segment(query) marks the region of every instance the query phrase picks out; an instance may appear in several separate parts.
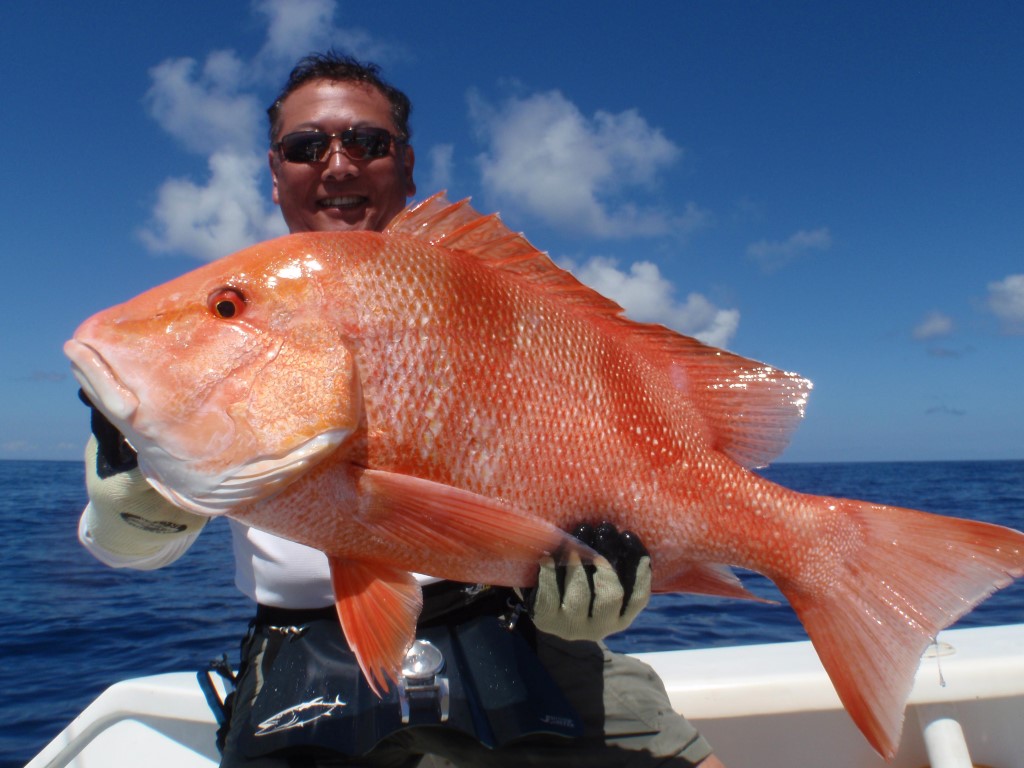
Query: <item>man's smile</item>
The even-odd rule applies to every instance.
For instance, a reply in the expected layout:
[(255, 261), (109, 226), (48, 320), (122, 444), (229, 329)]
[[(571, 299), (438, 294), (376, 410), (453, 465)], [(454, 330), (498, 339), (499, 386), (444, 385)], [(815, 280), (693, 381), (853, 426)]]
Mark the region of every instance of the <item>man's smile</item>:
[(368, 202), (368, 197), (357, 195), (347, 195), (345, 196), (338, 196), (322, 198), (317, 201), (317, 205), (321, 208), (353, 208)]

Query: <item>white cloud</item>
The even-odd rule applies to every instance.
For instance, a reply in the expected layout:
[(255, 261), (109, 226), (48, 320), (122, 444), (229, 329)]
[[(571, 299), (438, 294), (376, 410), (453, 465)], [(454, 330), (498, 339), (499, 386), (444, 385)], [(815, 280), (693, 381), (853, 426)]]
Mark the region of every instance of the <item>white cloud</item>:
[(266, 160), (266, 123), (264, 98), (258, 94), (279, 89), (299, 56), (333, 47), (362, 59), (381, 62), (394, 55), (394, 50), (357, 28), (334, 26), (335, 0), (255, 0), (254, 11), (265, 18), (267, 29), (264, 45), (256, 55), (246, 58), (233, 51), (213, 51), (201, 62), (188, 57), (165, 60), (150, 71), (152, 85), (144, 98), (147, 109), (156, 122), (187, 151), (207, 157), (208, 177), (199, 183), (185, 178), (169, 178), (160, 185), (150, 220), (140, 233), (145, 245), (155, 252), (181, 252), (204, 259), (218, 258), (257, 241), (286, 232), (282, 219), (270, 199), (270, 183)]
[(38, 446), (34, 443), (23, 440), (14, 440), (0, 443), (0, 456), (4, 456), (14, 458), (20, 458), (33, 453), (37, 450)]
[(948, 406), (943, 404), (931, 407), (925, 410), (925, 414), (929, 416), (948, 416), (961, 417), (966, 415), (966, 411), (962, 409)]
[(988, 283), (988, 291), (987, 306), (1003, 323), (1005, 331), (1012, 333), (1024, 333), (1024, 274), (1008, 275), (1004, 280)]
[(334, 31), (333, 22), (335, 7), (333, 0), (259, 0), (252, 5), (255, 11), (267, 18), (267, 36), (261, 56), (278, 61), (293, 61), (312, 50), (319, 50), (327, 47)]
[(206, 156), (209, 175), (201, 184), (185, 178), (169, 178), (161, 184), (148, 224), (139, 232), (145, 246), (156, 252), (180, 252), (206, 260), (215, 259), (270, 236), (285, 232), (282, 220), (270, 200), (265, 151), (265, 116), (248, 80), (248, 68), (233, 51), (211, 53), (201, 67), (191, 58), (169, 59), (151, 70), (152, 85), (145, 98), (150, 115), (188, 151)]
[(334, 20), (337, 7), (335, 0), (257, 0), (253, 6), (255, 11), (266, 18), (267, 36), (264, 46), (254, 62), (254, 70), (262, 75), (274, 71), (281, 65), (289, 68), (301, 57), (312, 51), (324, 51), (331, 47), (361, 59), (381, 64), (402, 55), (398, 48), (374, 37), (363, 29), (352, 25), (336, 26)]
[(182, 252), (207, 260), (219, 258), (253, 243), (283, 234), (287, 230), (276, 208), (268, 204), (266, 186), (260, 176), (265, 164), (264, 155), (221, 152), (209, 157), (210, 177), (204, 185), (198, 185), (186, 179), (168, 179), (159, 189), (150, 225), (140, 233), (143, 241), (151, 250), (158, 252)]
[(613, 258), (595, 257), (580, 265), (564, 260), (563, 265), (575, 274), (578, 279), (622, 306), (630, 318), (640, 322), (659, 323), (718, 347), (726, 347), (738, 328), (740, 316), (738, 309), (720, 309), (699, 293), (690, 293), (683, 302), (676, 301), (674, 285), (662, 275), (657, 265), (647, 261), (635, 262), (625, 272)]
[(177, 140), (189, 151), (200, 154), (227, 149), (238, 152), (255, 153), (263, 122), (262, 110), (254, 94), (244, 91), (245, 64), (232, 51), (218, 51), (209, 55), (202, 67), (192, 58), (168, 59), (150, 70), (152, 84), (144, 99), (149, 113), (165, 131)]
[(936, 311), (932, 311), (912, 330), (912, 337), (917, 340), (924, 340), (947, 336), (953, 331), (953, 322), (951, 318), (944, 314)]
[(684, 212), (674, 212), (621, 199), (632, 189), (654, 187), (660, 172), (676, 161), (683, 152), (633, 109), (614, 114), (600, 110), (590, 119), (557, 90), (520, 97), (512, 97), (496, 107), (474, 92), (469, 95), (470, 114), (487, 149), (477, 158), (484, 188), (499, 207), (514, 208), (538, 217), (552, 225), (601, 237), (631, 237), (687, 232), (705, 223), (707, 215), (691, 204)]
[(763, 240), (750, 244), (747, 248), (747, 254), (761, 265), (762, 269), (768, 273), (780, 269), (806, 253), (813, 251), (825, 251), (831, 247), (831, 235), (827, 226), (812, 230), (799, 230), (784, 241), (774, 241)]
[(426, 177), (426, 183), (417, 183), (418, 187), (430, 194), (438, 191), (452, 189), (454, 146), (450, 144), (440, 144), (432, 147), (427, 154), (428, 170)]

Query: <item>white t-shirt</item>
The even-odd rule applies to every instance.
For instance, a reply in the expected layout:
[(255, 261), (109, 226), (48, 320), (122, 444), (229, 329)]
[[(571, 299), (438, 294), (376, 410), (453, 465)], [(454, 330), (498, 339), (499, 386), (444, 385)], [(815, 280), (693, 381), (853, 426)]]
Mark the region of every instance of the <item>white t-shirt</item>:
[(270, 534), (229, 519), (232, 535), (236, 567), (234, 581), (241, 592), (261, 604), (276, 607), (298, 609), (319, 608), (333, 605), (334, 601), (327, 556), (317, 550)]

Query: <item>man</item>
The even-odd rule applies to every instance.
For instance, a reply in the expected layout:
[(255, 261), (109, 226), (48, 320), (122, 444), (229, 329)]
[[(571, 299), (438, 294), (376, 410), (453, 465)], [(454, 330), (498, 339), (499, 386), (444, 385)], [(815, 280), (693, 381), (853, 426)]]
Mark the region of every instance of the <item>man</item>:
[[(425, 596), (416, 645), (403, 686), (379, 700), (364, 686), (335, 618), (327, 559), (319, 552), (232, 521), (238, 587), (258, 603), (257, 615), (246, 638), (228, 725), (223, 730), (223, 766), (417, 765), (424, 754), (442, 755), (458, 765), (623, 765), (722, 766), (693, 728), (672, 711), (662, 686), (649, 668), (625, 656), (613, 654), (596, 641), (628, 624), (648, 599), (650, 562), (636, 538), (608, 527), (582, 528), (578, 535), (618, 563), (618, 578), (603, 572), (591, 580), (583, 566), (561, 574), (554, 567), (542, 568), (540, 584), (524, 604), (509, 591), (422, 578)], [(375, 67), (331, 54), (303, 58), (270, 110), (272, 196), (291, 231), (383, 230), (415, 192), (408, 97), (379, 78)], [(173, 507), (157, 495), (135, 468), (133, 452), (100, 414), (94, 412), (94, 436), (87, 449), (89, 502), (80, 525), (80, 540), (100, 559), (114, 567), (159, 568), (180, 556), (198, 535), (207, 520)]]

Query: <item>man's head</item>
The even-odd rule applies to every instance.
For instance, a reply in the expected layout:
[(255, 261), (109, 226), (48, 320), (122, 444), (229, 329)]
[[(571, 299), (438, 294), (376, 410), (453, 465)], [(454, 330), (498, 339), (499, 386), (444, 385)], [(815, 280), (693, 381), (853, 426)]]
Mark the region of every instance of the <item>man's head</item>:
[[(308, 231), (381, 230), (405, 206), (407, 197), (415, 193), (413, 177), (414, 153), (408, 142), (410, 101), (403, 93), (379, 78), (377, 66), (362, 63), (350, 58), (330, 53), (307, 56), (294, 68), (283, 91), (269, 109), (271, 148), (268, 155), (273, 181), (273, 201), (279, 205), (291, 232)], [(282, 137), (292, 137), (282, 146)]]

